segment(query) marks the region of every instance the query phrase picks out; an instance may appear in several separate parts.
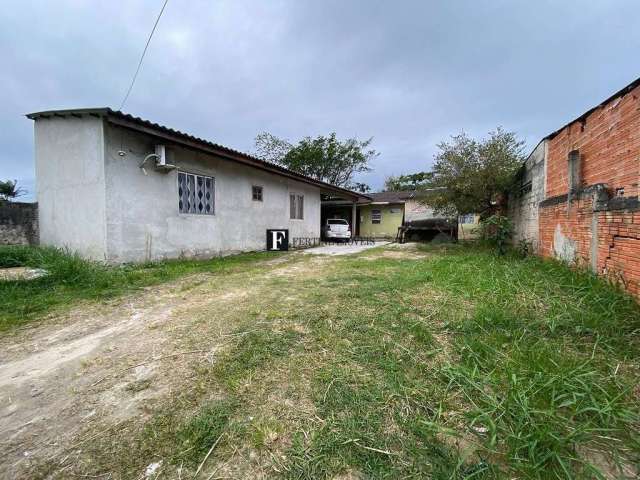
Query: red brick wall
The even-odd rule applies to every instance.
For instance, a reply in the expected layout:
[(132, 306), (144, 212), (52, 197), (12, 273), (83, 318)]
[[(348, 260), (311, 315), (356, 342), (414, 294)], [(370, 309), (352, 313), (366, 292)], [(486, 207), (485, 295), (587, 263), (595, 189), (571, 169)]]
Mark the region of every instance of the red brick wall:
[[(640, 211), (608, 211), (594, 212), (592, 196), (572, 201), (568, 215), (566, 202), (540, 208), (540, 237), (541, 255), (550, 257), (555, 256), (554, 247), (560, 248), (555, 244), (556, 230), (570, 241), (575, 242), (576, 252), (575, 263), (582, 266), (590, 267), (595, 259), (596, 272), (609, 278), (614, 282), (619, 283), (631, 293), (640, 297)], [(592, 242), (596, 244), (597, 258), (591, 258)], [(595, 239), (593, 229), (593, 215), (597, 216)]]
[[(598, 205), (594, 212), (594, 193), (586, 192), (577, 195), (568, 207), (566, 198), (559, 197), (568, 193), (568, 155), (571, 150), (579, 149), (581, 161), (581, 180), (584, 188), (597, 184), (606, 184), (609, 197), (613, 197), (618, 188), (624, 188), (624, 198), (637, 197), (639, 192), (638, 184), (640, 179), (640, 86), (627, 94), (612, 101), (589, 114), (584, 122), (578, 121), (571, 124), (550, 139), (547, 158), (546, 201), (541, 204), (539, 213), (540, 247), (542, 256), (557, 256), (561, 246), (575, 248), (575, 255), (573, 259), (576, 263), (594, 267), (596, 272), (622, 284), (628, 291), (640, 298), (640, 209), (631, 203), (624, 208), (613, 206), (613, 202)], [(548, 201), (555, 196), (557, 201)], [(598, 257), (593, 257), (594, 248)]]
[(549, 141), (547, 161), (547, 198), (567, 193), (568, 185), (568, 153), (575, 149), (579, 149), (582, 165), (581, 175), (584, 186), (600, 183), (606, 183), (613, 189), (624, 186), (626, 196), (638, 196), (638, 183), (640, 176), (640, 85), (627, 94), (612, 101), (588, 115), (585, 122), (574, 122)]

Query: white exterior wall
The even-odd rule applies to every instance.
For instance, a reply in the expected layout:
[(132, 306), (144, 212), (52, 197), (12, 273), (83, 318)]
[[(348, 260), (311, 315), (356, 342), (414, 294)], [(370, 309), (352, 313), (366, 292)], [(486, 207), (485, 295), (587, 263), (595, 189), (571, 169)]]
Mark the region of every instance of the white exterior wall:
[[(184, 256), (212, 256), (234, 252), (262, 250), (266, 248), (266, 228), (289, 228), (290, 237), (320, 237), (320, 190), (314, 186), (190, 149), (167, 146), (169, 153), (168, 160), (182, 171), (215, 177), (215, 215), (180, 214), (178, 206), (177, 170), (167, 173), (155, 172), (152, 159), (148, 163), (146, 176), (138, 166), (147, 154), (154, 152), (155, 141), (147, 135), (107, 124), (105, 164), (106, 178), (106, 216), (107, 260), (111, 262), (141, 261)], [(304, 195), (304, 220), (289, 220), (289, 192)], [(263, 203), (252, 200), (252, 185), (263, 185)], [(122, 149), (127, 154), (122, 157), (116, 152)]]
[(72, 117), (39, 118), (35, 123), (35, 160), (39, 214), (40, 243), (69, 249), (91, 259), (106, 260), (105, 201), (104, 140), (102, 119), (92, 117), (76, 118)]

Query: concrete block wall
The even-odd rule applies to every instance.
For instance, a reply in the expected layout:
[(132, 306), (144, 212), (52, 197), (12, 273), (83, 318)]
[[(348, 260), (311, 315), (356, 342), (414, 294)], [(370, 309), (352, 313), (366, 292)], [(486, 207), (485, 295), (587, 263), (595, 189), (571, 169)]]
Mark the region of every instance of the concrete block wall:
[[(572, 123), (548, 139), (547, 161), (546, 198), (539, 206), (539, 223), (540, 251), (543, 256), (555, 257), (571, 263), (581, 264), (623, 286), (628, 291), (640, 299), (640, 204), (638, 198), (640, 175), (640, 86), (608, 102), (589, 113), (586, 117)], [(569, 196), (568, 155), (573, 149), (580, 152), (580, 188)]]
[(0, 245), (34, 245), (38, 244), (38, 203), (4, 202), (0, 201)]
[(540, 203), (545, 197), (545, 179), (546, 163), (545, 163), (547, 143), (544, 139), (537, 146), (527, 159), (518, 177), (518, 183), (508, 199), (508, 214), (514, 226), (513, 243), (525, 241), (531, 244), (535, 251), (539, 251), (539, 231), (538, 220)]

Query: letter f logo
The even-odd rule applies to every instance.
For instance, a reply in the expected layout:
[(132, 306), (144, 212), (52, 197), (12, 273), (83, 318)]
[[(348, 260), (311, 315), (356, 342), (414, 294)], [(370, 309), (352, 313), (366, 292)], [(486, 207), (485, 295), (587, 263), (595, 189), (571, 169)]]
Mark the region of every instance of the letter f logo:
[(271, 232), (272, 236), (272, 246), (271, 250), (279, 250), (283, 240), (285, 236), (285, 232), (281, 231), (273, 231)]

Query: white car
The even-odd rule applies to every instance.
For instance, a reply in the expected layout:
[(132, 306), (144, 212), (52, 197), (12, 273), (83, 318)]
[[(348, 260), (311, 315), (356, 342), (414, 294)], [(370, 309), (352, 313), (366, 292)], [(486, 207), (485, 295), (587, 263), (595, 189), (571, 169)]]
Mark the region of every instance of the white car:
[(351, 237), (351, 229), (348, 222), (342, 219), (327, 219), (324, 224), (322, 228), (322, 232), (325, 239), (330, 240), (349, 240)]

